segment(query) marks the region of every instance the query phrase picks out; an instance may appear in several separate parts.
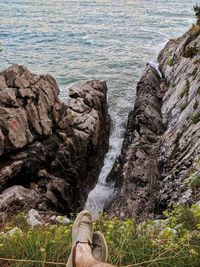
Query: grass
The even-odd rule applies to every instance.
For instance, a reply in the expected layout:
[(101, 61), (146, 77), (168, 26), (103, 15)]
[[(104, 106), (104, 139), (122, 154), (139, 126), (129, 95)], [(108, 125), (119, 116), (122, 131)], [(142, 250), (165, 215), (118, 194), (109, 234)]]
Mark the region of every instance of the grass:
[[(117, 218), (109, 219), (104, 215), (99, 220), (94, 223), (94, 229), (103, 232), (107, 241), (109, 249), (109, 262), (114, 265), (123, 266), (127, 265), (136, 266), (179, 267), (190, 266), (195, 267), (199, 266), (200, 258), (200, 207), (196, 206), (189, 208), (179, 206), (165, 212), (167, 220), (159, 221), (150, 221), (137, 225), (131, 219), (121, 220)], [(2, 226), (0, 237), (0, 266), (26, 267), (33, 266), (60, 266), (55, 263), (59, 263), (64, 267), (70, 252), (71, 244), (71, 234), (72, 224), (65, 226), (53, 225), (48, 227), (42, 226), (32, 229), (29, 228), (24, 219), (24, 215), (18, 214), (17, 218)], [(8, 231), (14, 226), (18, 226), (23, 231), (17, 231), (11, 236)], [(2, 260), (2, 258), (23, 260), (22, 262)]]

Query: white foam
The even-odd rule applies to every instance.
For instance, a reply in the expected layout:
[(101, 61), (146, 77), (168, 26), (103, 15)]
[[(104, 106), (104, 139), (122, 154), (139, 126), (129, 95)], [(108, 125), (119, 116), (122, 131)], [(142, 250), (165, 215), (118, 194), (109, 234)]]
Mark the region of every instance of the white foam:
[(148, 64), (154, 68), (157, 72), (161, 79), (163, 78), (163, 76), (161, 72), (159, 67), (159, 63), (156, 61), (148, 61)]
[(103, 211), (106, 202), (110, 200), (114, 192), (114, 187), (115, 183), (113, 182), (106, 182), (106, 179), (111, 170), (116, 159), (119, 155), (120, 154), (123, 140), (123, 136), (124, 128), (122, 125), (122, 119), (117, 116), (118, 120), (116, 120), (116, 114), (114, 115), (113, 113), (115, 120), (115, 124), (110, 139), (110, 147), (108, 152), (105, 157), (104, 161), (104, 165), (99, 176), (97, 183), (94, 188), (89, 194), (85, 204), (85, 209), (89, 210), (91, 213), (94, 219), (98, 218), (99, 213)]

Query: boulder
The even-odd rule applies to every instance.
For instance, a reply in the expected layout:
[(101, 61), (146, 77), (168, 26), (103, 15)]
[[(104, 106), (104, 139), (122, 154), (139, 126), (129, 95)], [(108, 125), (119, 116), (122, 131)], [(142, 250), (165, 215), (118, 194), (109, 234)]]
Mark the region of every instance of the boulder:
[(55, 79), (50, 75), (37, 75), (30, 72), (26, 67), (15, 64), (0, 73), (0, 201), (0, 212), (22, 209), (52, 210), (68, 214), (82, 208), (88, 192), (95, 183), (103, 163), (104, 156), (108, 149), (110, 120), (107, 109), (107, 87), (105, 82), (94, 80), (74, 85), (69, 91), (69, 97), (66, 103), (59, 100), (59, 88)]

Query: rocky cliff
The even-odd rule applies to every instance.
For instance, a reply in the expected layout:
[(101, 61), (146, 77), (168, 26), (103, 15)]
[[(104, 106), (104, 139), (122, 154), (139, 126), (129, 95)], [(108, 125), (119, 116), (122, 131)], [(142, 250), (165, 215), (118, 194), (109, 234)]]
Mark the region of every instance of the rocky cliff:
[(166, 130), (162, 138), (158, 161), (160, 165), (160, 189), (157, 195), (157, 203), (161, 210), (167, 206), (170, 202), (177, 203), (177, 202), (189, 204), (195, 203), (200, 200), (200, 29), (194, 28), (176, 40), (170, 40), (164, 49), (160, 53), (158, 58), (161, 69), (164, 75), (167, 87), (167, 91), (163, 98), (162, 113), (163, 121), (166, 126)]
[(66, 104), (58, 99), (59, 89), (55, 79), (49, 75), (35, 75), (22, 66), (14, 65), (4, 71), (0, 72), (0, 211), (5, 214), (15, 210), (35, 208), (42, 210), (54, 210), (65, 213), (73, 212), (82, 207), (88, 192), (95, 183), (103, 163), (103, 159), (108, 147), (110, 120), (107, 111), (107, 87), (105, 82), (97, 81), (91, 81), (73, 86), (69, 91), (69, 98)]
[(158, 59), (162, 76), (162, 80), (153, 68), (148, 65), (137, 87), (137, 96), (134, 108), (129, 115), (126, 133), (120, 157), (117, 160), (108, 178), (116, 181), (116, 185), (115, 194), (113, 199), (106, 209), (110, 216), (116, 215), (120, 217), (132, 217), (138, 220), (142, 220), (160, 214), (171, 203), (184, 203), (191, 204), (200, 201), (200, 32), (199, 27), (194, 26), (191, 30), (176, 40), (170, 40), (159, 55)]

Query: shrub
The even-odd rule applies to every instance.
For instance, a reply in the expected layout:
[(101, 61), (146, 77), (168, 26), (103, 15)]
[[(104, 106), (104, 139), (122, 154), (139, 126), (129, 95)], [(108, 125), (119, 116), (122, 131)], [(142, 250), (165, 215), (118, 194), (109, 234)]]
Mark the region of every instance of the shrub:
[(191, 189), (193, 189), (199, 187), (200, 187), (200, 176), (198, 176), (196, 177), (189, 182), (189, 185)]
[(200, 112), (198, 112), (198, 113), (192, 116), (191, 119), (194, 124), (197, 124), (200, 120)]
[(168, 60), (168, 64), (170, 67), (174, 66), (175, 62), (174, 58), (172, 57)]
[(193, 7), (195, 14), (195, 15), (197, 19), (197, 25), (200, 25), (200, 6), (198, 6), (197, 4)]
[(192, 58), (200, 53), (199, 49), (196, 47), (188, 47), (187, 49), (182, 52), (182, 56), (186, 58)]
[(188, 97), (189, 93), (190, 85), (189, 80), (186, 80), (184, 88), (180, 95), (181, 98), (185, 97), (184, 96)]
[(186, 102), (180, 105), (180, 112), (181, 112), (187, 107), (188, 103), (189, 102)]

